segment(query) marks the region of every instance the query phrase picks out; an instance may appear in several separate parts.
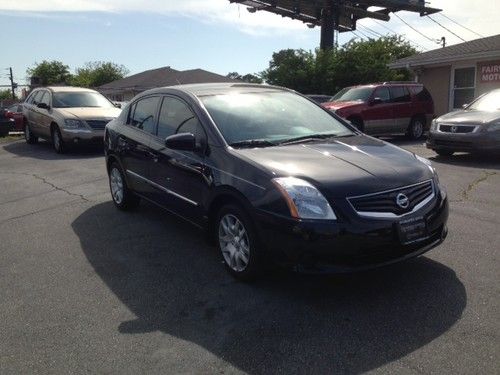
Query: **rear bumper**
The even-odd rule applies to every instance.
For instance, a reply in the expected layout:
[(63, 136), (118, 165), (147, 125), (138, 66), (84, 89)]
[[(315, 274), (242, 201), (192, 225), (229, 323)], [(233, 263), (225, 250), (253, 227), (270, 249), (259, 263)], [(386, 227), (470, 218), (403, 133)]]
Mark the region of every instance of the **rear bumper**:
[(274, 259), (278, 263), (296, 266), (300, 269), (315, 272), (349, 272), (377, 267), (405, 260), (422, 254), (440, 244), (447, 235), (448, 201), (439, 196), (434, 203), (411, 216), (424, 218), (427, 230), (427, 234), (417, 241), (407, 244), (402, 244), (399, 238), (398, 225), (400, 219), (372, 219), (354, 218), (348, 222), (332, 222), (298, 221), (288, 218), (280, 217), (267, 213), (259, 212), (257, 216), (258, 230), (261, 240)]
[(426, 143), (427, 148), (435, 150), (444, 150), (469, 152), (500, 151), (500, 132), (477, 132), (460, 134), (431, 131)]

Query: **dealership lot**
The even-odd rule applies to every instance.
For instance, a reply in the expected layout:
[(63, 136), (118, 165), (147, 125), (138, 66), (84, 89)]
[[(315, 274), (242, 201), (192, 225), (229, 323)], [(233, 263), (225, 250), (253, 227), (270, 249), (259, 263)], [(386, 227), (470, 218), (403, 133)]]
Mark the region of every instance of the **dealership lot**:
[(500, 203), (500, 158), (462, 154), (449, 158), (437, 157), (420, 142), (392, 138), (393, 142), (433, 161), (448, 192), (450, 203), (449, 236), (444, 244), (419, 259), (379, 270), (350, 275), (315, 276), (278, 272), (252, 284), (240, 284), (227, 275), (214, 248), (207, 246), (201, 232), (149, 204), (142, 204), (135, 213), (118, 212), (111, 203), (102, 152), (98, 150), (78, 150), (70, 154), (56, 155), (47, 142), (30, 146), (21, 141), (0, 145), (0, 361), (0, 373), (63, 372), (135, 373), (140, 372), (185, 373), (357, 373), (367, 371), (390, 373), (497, 373), (500, 363), (499, 291)]

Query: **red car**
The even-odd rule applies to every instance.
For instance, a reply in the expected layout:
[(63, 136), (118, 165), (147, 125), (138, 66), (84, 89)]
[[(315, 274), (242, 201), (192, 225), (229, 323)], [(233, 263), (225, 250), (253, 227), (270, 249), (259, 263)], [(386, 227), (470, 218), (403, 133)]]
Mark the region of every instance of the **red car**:
[(23, 109), (23, 107), (21, 103), (17, 103), (10, 106), (5, 109), (4, 115), (6, 118), (10, 118), (14, 120), (15, 123), (13, 131), (20, 131), (18, 132), (24, 131)]
[(429, 127), (434, 116), (434, 105), (431, 95), (422, 84), (401, 82), (385, 82), (385, 83), (362, 85), (345, 88), (335, 95), (330, 102), (321, 104), (349, 121), (360, 130), (368, 134), (379, 135), (387, 134), (404, 133), (412, 139), (419, 139)]

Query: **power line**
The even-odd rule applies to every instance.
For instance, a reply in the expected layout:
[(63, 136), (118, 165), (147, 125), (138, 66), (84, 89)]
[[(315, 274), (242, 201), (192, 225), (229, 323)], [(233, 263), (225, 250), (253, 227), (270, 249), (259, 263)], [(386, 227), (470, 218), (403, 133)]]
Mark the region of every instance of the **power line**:
[(357, 29), (358, 32), (362, 34), (365, 38), (369, 39), (373, 39), (374, 38), (370, 36), (366, 34), (366, 33), (359, 29)]
[(406, 25), (419, 34), (428, 40), (434, 43), (438, 43), (437, 42), (436, 40), (429, 37), (418, 30), (416, 29), (395, 13), (393, 13), (394, 15)]
[(464, 42), (466, 42), (466, 40), (462, 38), (458, 35), (447, 28), (437, 21), (433, 19), (433, 18), (428, 15), (425, 16), (441, 27), (450, 33), (458, 38)]
[[(399, 35), (401, 34), (388, 27), (381, 22), (379, 22), (375, 20), (373, 20), (376, 24), (382, 27), (387, 30), (391, 33), (395, 35)], [(425, 47), (416, 42), (405, 37), (405, 39), (409, 41), (411, 43), (425, 51), (429, 49)]]
[(447, 16), (441, 12), (440, 13), (436, 13), (438, 14), (452, 22), (470, 32), (480, 37), (484, 37), (484, 36), (463, 25)]
[(358, 34), (353, 30), (350, 31), (354, 34), (354, 35), (360, 39), (363, 39), (363, 37)]
[(358, 23), (358, 27), (362, 27), (364, 29), (377, 37), (382, 37), (383, 35), (372, 29), (366, 26), (359, 24)]

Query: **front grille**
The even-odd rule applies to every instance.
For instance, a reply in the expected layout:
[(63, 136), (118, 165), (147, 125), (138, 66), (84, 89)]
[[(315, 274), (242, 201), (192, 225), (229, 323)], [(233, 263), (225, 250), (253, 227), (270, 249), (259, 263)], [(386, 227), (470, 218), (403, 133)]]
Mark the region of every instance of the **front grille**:
[(474, 131), (476, 127), (477, 126), (471, 125), (440, 125), (438, 129), (442, 132), (453, 133), (459, 133), (463, 134), (464, 133), (470, 133)]
[[(434, 189), (432, 179), (421, 183), (388, 191), (361, 196), (347, 198), (352, 206), (361, 216), (386, 217), (400, 216), (413, 211), (418, 206), (427, 200), (431, 200), (434, 195)], [(402, 207), (396, 202), (399, 194), (404, 194), (408, 199), (408, 207)]]
[(92, 129), (97, 130), (101, 130), (105, 129), (106, 124), (110, 121), (108, 120), (86, 120), (86, 122)]

